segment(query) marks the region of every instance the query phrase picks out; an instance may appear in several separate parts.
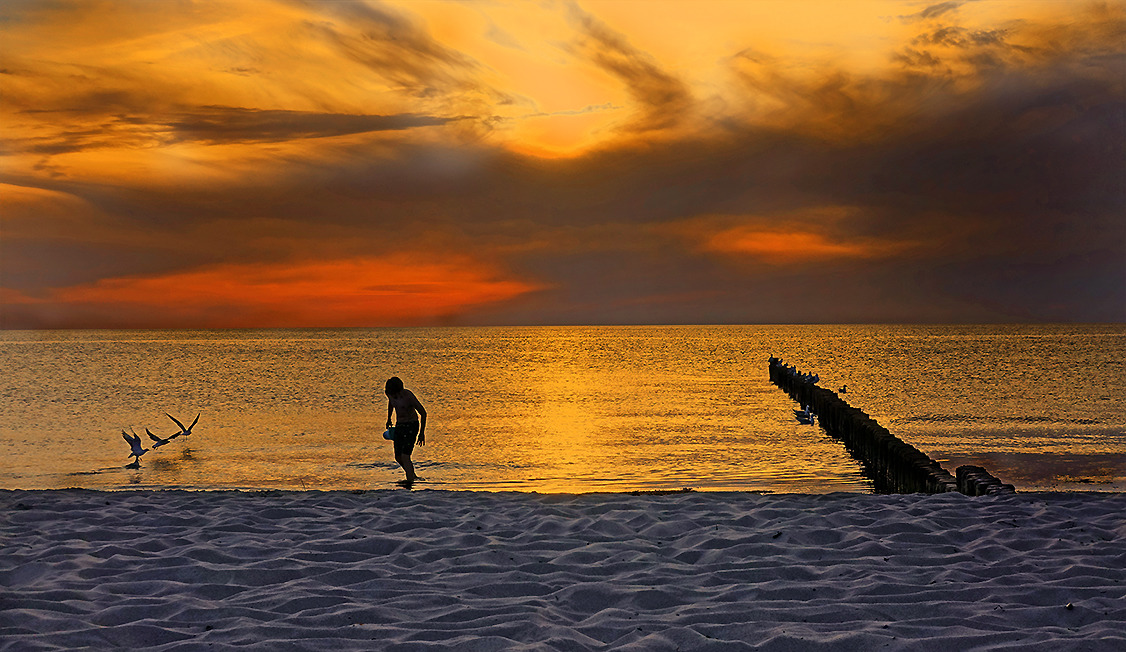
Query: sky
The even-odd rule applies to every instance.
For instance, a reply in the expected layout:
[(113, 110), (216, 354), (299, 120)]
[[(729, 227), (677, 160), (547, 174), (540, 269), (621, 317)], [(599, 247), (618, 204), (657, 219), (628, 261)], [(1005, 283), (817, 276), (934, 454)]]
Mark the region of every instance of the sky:
[(1126, 322), (1126, 2), (817, 0), (679, 1), (290, 1), (6, 0), (0, 4), (0, 327), (7, 329), (337, 327), (520, 324)]

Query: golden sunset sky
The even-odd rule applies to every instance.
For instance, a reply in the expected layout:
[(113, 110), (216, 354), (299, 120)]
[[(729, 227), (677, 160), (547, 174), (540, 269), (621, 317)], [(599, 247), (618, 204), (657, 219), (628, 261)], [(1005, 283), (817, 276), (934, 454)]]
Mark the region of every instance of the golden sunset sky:
[(1126, 3), (1059, 1), (533, 1), (5, 1), (0, 6), (0, 326), (5, 328), (358, 326), (460, 324), (1126, 321)]

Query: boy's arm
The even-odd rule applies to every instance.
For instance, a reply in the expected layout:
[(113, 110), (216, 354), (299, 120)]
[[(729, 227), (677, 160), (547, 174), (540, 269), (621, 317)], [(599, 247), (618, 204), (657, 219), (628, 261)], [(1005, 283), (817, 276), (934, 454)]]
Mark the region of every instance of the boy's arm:
[(392, 425), (392, 418), (393, 408), (389, 400), (388, 405), (387, 428), (390, 428)]
[(419, 429), (419, 433), (417, 441), (418, 445), (425, 445), (425, 429), (427, 417), (427, 412), (420, 402), (415, 398), (415, 407), (419, 414), (420, 420)]

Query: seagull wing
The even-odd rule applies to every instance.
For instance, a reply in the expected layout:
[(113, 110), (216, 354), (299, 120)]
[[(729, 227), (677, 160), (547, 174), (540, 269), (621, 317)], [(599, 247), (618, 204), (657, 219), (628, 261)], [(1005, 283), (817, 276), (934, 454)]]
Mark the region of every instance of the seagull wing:
[(180, 421), (170, 415), (170, 414), (166, 413), (166, 417), (167, 416), (180, 428), (182, 433), (189, 432)]
[(192, 424), (187, 428), (187, 432), (190, 433), (191, 431), (198, 422), (201, 415), (201, 413), (197, 413), (197, 417), (193, 420)]
[(154, 443), (153, 447), (154, 449), (164, 445), (168, 443), (171, 438), (162, 438), (154, 434), (147, 428), (145, 430), (148, 436)]
[(123, 431), (122, 434), (126, 441), (130, 444), (131, 450), (131, 455), (139, 456), (148, 450), (143, 448), (139, 437), (135, 435), (132, 437)]

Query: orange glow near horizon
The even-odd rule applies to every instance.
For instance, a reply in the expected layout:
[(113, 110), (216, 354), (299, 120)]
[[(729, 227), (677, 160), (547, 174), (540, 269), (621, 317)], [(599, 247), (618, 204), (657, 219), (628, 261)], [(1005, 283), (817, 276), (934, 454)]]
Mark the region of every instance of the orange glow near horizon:
[(93, 284), (58, 289), (46, 299), (8, 297), (13, 304), (50, 303), (75, 307), (102, 306), (132, 314), (137, 321), (155, 326), (243, 328), (281, 326), (307, 327), (328, 326), (415, 325), (451, 317), (468, 308), (509, 300), (541, 288), (528, 283), (497, 278), (487, 269), (466, 259), (438, 264), (415, 263), (410, 256), (400, 255), (390, 258), (267, 264), (225, 265), (155, 276), (105, 279)]

